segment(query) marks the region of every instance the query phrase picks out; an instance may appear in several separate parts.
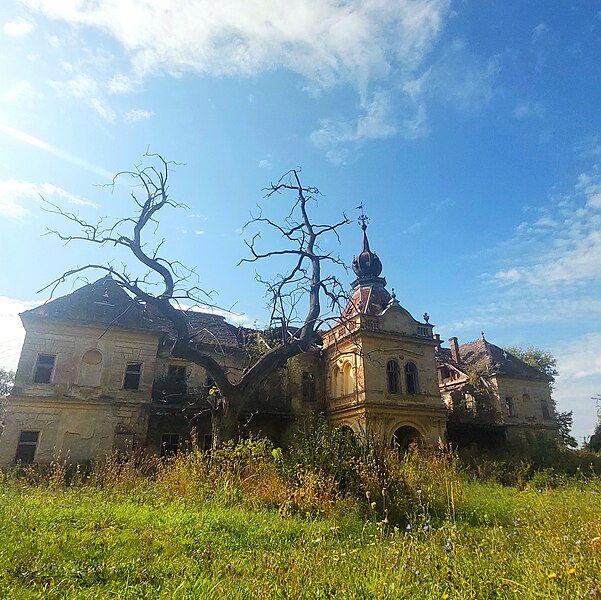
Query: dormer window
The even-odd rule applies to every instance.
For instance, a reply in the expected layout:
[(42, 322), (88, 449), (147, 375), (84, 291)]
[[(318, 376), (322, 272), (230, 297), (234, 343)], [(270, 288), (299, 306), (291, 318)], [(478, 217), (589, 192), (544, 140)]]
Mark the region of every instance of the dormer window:
[(39, 354), (36, 363), (34, 371), (33, 382), (35, 383), (48, 384), (52, 383), (56, 359), (56, 355), (44, 354)]

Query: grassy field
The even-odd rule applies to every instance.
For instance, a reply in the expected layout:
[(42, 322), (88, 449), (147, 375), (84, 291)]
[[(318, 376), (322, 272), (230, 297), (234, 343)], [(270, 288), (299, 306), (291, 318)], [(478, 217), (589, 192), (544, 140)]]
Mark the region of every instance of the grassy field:
[[(219, 481), (204, 474), (205, 488), (192, 479), (194, 489), (174, 485), (191, 479), (185, 463), (167, 466), (161, 476), (111, 474), (65, 485), (61, 470), (42, 478), (4, 476), (0, 481), (0, 598), (417, 598), (422, 599), (553, 598), (563, 599), (601, 597), (601, 548), (593, 539), (601, 535), (601, 482), (595, 477), (567, 482), (555, 489), (517, 488), (474, 481), (456, 474), (428, 472), (424, 465), (406, 475), (407, 484), (413, 488), (403, 521), (387, 522), (387, 490), (377, 502), (361, 502), (340, 495), (327, 501), (331, 509), (305, 510), (281, 510), (287, 503), (273, 502), (274, 494), (284, 499), (289, 491), (274, 488), (274, 470), (241, 468), (235, 477), (221, 473)], [(441, 502), (430, 501), (438, 488)], [(267, 484), (273, 492), (259, 491)]]

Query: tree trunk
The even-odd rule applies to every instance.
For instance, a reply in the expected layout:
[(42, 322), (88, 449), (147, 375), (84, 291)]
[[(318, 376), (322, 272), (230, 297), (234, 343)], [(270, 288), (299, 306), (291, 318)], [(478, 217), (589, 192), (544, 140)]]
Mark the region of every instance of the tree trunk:
[(211, 423), (212, 443), (211, 450), (214, 451), (220, 447), (222, 443), (228, 440), (236, 440), (239, 433), (238, 415), (240, 411), (233, 408), (232, 403), (227, 401), (227, 399), (222, 397), (217, 405), (211, 412)]

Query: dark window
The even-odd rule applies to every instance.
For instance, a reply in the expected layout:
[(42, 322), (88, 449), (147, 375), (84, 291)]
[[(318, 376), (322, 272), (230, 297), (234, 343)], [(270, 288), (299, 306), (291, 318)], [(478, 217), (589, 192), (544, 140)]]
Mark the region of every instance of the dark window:
[(161, 456), (164, 457), (174, 456), (178, 452), (180, 443), (180, 434), (163, 434), (161, 444)]
[(508, 397), (505, 397), (506, 415), (510, 417), (515, 416), (515, 413), (513, 399), (512, 397), (506, 396)]
[(419, 385), (417, 368), (415, 364), (410, 362), (405, 365), (406, 386), (408, 394), (419, 394)]
[(39, 431), (22, 431), (20, 434), (19, 441), (17, 447), (16, 455), (15, 459), (17, 463), (26, 464), (31, 464), (33, 463), (39, 436)]
[(175, 382), (184, 382), (186, 378), (186, 367), (177, 365), (168, 365), (168, 378)]
[(309, 372), (302, 372), (301, 393), (303, 403), (304, 402), (315, 402), (315, 379), (313, 374)]
[(204, 444), (203, 445), (204, 451), (210, 451), (212, 448), (212, 435), (210, 434), (205, 434), (203, 440)]
[(123, 387), (125, 389), (135, 390), (139, 389), (141, 373), (142, 363), (128, 363), (126, 367), (124, 380)]
[(541, 404), (542, 414), (544, 419), (550, 419), (551, 417), (549, 409), (547, 402), (543, 399), (542, 401), (541, 399)]
[(400, 393), (400, 371), (398, 363), (394, 360), (390, 360), (387, 364), (387, 385), (388, 393), (395, 394)]
[(55, 365), (56, 355), (40, 354), (37, 358), (33, 379), (34, 383), (42, 383), (47, 384), (52, 382), (52, 379)]

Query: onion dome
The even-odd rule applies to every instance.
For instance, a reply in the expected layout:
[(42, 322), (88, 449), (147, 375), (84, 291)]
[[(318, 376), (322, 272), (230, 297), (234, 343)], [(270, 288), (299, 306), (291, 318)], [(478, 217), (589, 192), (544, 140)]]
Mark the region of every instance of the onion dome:
[(372, 278), (378, 277), (382, 271), (382, 263), (376, 254), (370, 250), (369, 243), (366, 232), (367, 226), (367, 217), (361, 215), (360, 219), (363, 232), (363, 240), (362, 251), (358, 256), (354, 257), (352, 264), (352, 269), (359, 279)]

